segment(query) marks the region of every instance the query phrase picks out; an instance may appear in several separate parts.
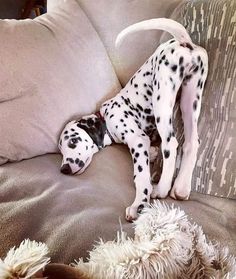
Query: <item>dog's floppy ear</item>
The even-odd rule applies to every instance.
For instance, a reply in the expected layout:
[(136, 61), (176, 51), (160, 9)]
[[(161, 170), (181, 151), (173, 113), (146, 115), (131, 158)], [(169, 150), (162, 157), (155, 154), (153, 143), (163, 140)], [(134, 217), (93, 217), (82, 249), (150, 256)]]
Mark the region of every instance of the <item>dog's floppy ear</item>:
[(83, 119), (77, 123), (77, 126), (85, 130), (92, 139), (99, 149), (102, 149), (104, 146), (104, 138), (106, 130), (106, 125), (105, 121), (97, 117), (95, 118), (89, 118), (85, 120), (86, 119)]

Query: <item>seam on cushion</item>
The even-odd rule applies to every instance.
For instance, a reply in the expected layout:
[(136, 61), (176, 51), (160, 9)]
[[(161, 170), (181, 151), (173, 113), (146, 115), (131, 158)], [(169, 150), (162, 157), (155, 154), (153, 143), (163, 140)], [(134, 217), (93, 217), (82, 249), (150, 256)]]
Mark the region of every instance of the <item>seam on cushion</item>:
[(100, 40), (105, 51), (110, 62), (112, 66), (112, 68), (115, 74), (121, 88), (123, 88), (123, 87), (119, 78), (118, 77), (116, 70), (109, 54), (106, 48), (102, 39), (101, 38), (99, 33), (94, 25), (94, 24), (91, 19), (86, 12), (81, 6), (78, 2), (77, 2), (81, 9), (83, 11), (90, 23)]

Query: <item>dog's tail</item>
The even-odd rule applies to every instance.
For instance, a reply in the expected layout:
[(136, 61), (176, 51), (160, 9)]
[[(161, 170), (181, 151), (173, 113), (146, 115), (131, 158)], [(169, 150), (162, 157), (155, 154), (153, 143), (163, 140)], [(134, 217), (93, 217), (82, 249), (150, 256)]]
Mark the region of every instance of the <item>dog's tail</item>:
[(142, 21), (138, 23), (132, 25), (126, 28), (119, 33), (116, 39), (116, 46), (119, 47), (126, 36), (137, 31), (146, 30), (154, 30), (156, 29), (166, 31), (172, 35), (175, 39), (181, 43), (186, 45), (187, 44), (193, 47), (194, 45), (187, 31), (184, 26), (177, 22), (173, 20), (165, 18), (155, 18), (157, 19), (153, 19)]

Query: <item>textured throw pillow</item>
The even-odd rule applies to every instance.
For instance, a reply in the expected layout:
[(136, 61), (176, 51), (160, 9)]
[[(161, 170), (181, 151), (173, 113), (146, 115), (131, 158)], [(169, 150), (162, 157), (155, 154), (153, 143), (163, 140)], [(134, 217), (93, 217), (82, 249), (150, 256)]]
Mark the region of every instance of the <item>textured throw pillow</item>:
[[(174, 13), (172, 18), (180, 22), (186, 27), (194, 42), (202, 46), (207, 50), (209, 57), (209, 73), (203, 96), (202, 108), (199, 123), (199, 136), (201, 141), (198, 154), (198, 158), (192, 180), (192, 190), (203, 193), (223, 197), (236, 198), (236, 70), (236, 19), (235, 15), (236, 7), (236, 1), (222, 0), (194, 0), (183, 3)], [(181, 146), (183, 143), (183, 127), (179, 110), (176, 107), (175, 116), (175, 121), (178, 139)], [(180, 156), (177, 160), (177, 169), (180, 165)], [(157, 173), (154, 173), (154, 180), (158, 180)], [(162, 38), (162, 42), (168, 38), (166, 34)], [(154, 166), (155, 169), (159, 166)]]
[(77, 2), (73, 0), (64, 0), (49, 13), (32, 20), (17, 21), (13, 20), (0, 20), (0, 36), (1, 40), (0, 49), (0, 164), (23, 159), (47, 153), (57, 152), (57, 143), (60, 132), (66, 122), (76, 117), (95, 111), (103, 101), (119, 91), (120, 86), (104, 47), (92, 25), (80, 8)]

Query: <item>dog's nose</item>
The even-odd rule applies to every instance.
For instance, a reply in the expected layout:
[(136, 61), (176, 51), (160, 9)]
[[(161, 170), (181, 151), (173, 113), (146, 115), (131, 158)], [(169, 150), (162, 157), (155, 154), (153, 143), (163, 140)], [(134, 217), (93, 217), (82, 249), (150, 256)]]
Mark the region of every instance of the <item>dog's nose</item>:
[(63, 165), (62, 165), (61, 169), (61, 173), (66, 174), (71, 174), (72, 172), (71, 168), (69, 164), (65, 164)]

